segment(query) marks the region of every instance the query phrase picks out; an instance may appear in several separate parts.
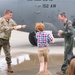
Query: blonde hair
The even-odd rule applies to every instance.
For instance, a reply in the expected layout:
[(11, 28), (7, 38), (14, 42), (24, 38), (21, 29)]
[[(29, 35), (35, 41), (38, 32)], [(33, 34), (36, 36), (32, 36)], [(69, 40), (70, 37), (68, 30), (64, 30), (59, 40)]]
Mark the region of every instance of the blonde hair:
[(36, 30), (43, 31), (45, 28), (44, 24), (42, 23), (36, 23), (35, 28)]
[(70, 62), (67, 73), (67, 75), (75, 75), (75, 58), (73, 58)]

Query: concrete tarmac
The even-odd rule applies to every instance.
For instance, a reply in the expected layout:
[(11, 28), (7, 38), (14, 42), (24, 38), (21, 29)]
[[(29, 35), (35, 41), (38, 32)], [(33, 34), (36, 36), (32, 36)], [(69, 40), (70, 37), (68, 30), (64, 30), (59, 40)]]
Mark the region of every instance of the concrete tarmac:
[[(0, 58), (0, 75), (37, 75), (37, 74), (39, 71), (39, 63), (37, 53), (37, 48), (38, 50), (37, 46), (34, 46), (29, 43), (28, 37), (29, 33), (18, 31), (14, 31), (16, 30), (12, 31), (12, 34), (10, 40), (11, 48), (12, 62), (12, 68), (14, 72), (15, 73), (9, 73), (6, 71), (7, 67), (5, 59), (5, 56), (3, 50), (2, 48), (0, 55), (1, 53)], [(50, 44), (49, 49), (50, 50), (49, 53), (48, 69), (53, 75), (56, 75), (56, 72), (59, 71), (60, 71), (61, 66), (63, 62), (64, 47), (64, 39), (62, 38), (55, 38), (55, 42), (54, 44)], [(75, 55), (75, 46), (74, 44), (74, 48), (73, 51)]]

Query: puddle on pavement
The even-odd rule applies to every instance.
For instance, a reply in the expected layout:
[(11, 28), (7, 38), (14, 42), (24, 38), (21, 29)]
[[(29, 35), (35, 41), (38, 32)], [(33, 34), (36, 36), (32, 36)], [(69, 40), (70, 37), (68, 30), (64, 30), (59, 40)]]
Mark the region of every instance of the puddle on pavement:
[[(20, 73), (22, 72), (23, 73), (22, 71), (27, 71), (25, 73), (27, 72), (28, 73), (28, 70), (31, 70), (33, 73), (35, 69), (37, 69), (35, 72), (37, 71), (38, 72), (38, 69), (39, 69), (39, 61), (38, 61), (38, 57), (37, 54), (25, 54), (12, 58), (12, 67), (14, 72), (13, 75), (21, 75)], [(62, 63), (63, 62), (63, 55), (51, 55), (49, 56), (49, 61), (48, 61), (48, 69), (50, 67), (50, 68), (56, 67), (57, 65), (60, 66)], [(5, 57), (0, 57), (0, 75), (12, 75), (12, 74), (7, 73), (6, 68), (7, 68), (6, 61), (5, 61)], [(28, 75), (30, 75), (29, 73)], [(33, 70), (34, 69), (34, 70)], [(23, 75), (23, 74), (22, 74)], [(26, 75), (27, 75), (27, 74)]]

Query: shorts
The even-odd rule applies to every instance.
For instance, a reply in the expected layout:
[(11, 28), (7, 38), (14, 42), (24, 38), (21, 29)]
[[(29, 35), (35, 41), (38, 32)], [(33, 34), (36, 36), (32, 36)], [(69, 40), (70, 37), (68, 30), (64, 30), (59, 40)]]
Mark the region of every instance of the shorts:
[(49, 50), (48, 47), (42, 47), (38, 49), (38, 55), (39, 61), (40, 63), (44, 62), (48, 62), (48, 60), (49, 52), (48, 54)]

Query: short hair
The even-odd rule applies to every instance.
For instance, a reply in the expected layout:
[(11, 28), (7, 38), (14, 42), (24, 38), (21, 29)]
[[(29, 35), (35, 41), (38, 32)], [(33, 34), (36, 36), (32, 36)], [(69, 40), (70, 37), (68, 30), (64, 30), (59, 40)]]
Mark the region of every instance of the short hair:
[(61, 15), (63, 18), (63, 15), (66, 19), (66, 16), (65, 12), (62, 12), (58, 15)]
[(12, 13), (12, 11), (11, 10), (7, 10), (3, 13), (6, 14)]
[(41, 31), (43, 31), (45, 28), (44, 24), (42, 23), (36, 23), (35, 29)]

